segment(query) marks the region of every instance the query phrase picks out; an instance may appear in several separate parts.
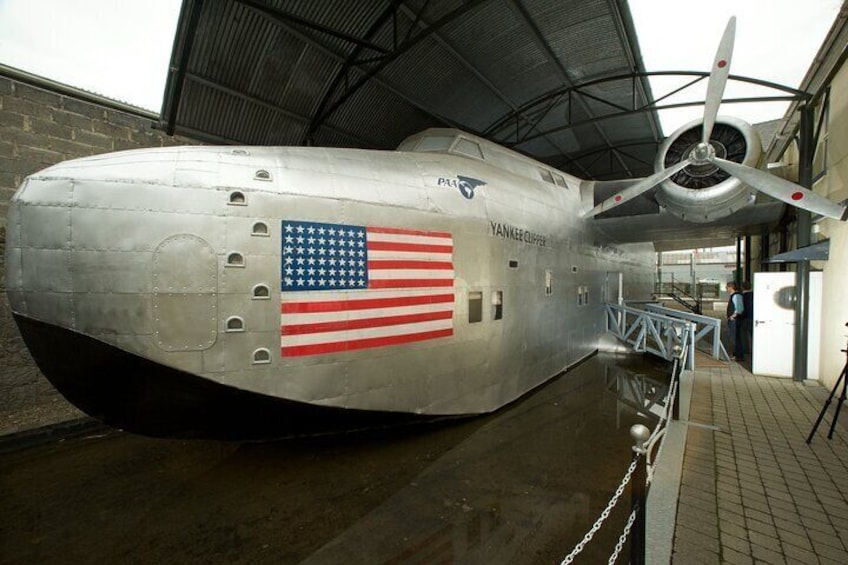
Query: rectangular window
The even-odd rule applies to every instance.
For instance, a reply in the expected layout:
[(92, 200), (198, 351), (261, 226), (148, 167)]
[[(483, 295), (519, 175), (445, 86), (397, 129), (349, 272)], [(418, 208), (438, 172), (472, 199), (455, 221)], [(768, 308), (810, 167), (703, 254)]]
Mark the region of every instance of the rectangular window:
[(578, 306), (585, 306), (589, 304), (589, 286), (577, 286), (577, 302)]
[(517, 260), (509, 260), (509, 268), (515, 269), (518, 268), (519, 264)]
[(557, 185), (564, 188), (568, 188), (567, 184), (564, 178), (560, 175), (556, 173), (552, 173), (556, 186)]
[(545, 169), (539, 169), (540, 175), (542, 179), (546, 182), (553, 184), (554, 184), (554, 179), (551, 172)]
[(483, 295), (481, 291), (470, 291), (469, 294), (468, 305), (469, 303), (468, 317), (469, 323), (482, 322), (482, 303)]
[(548, 296), (552, 295), (552, 271), (546, 269), (545, 274), (545, 295)]
[(460, 138), (455, 145), (453, 149), (454, 152), (479, 159), (483, 159), (483, 155), (481, 151), (480, 146), (476, 143), (466, 139)]
[(447, 151), (454, 139), (453, 135), (449, 137), (445, 136), (429, 136), (421, 139), (414, 151), (423, 152), (430, 152)]
[(492, 296), (493, 314), (493, 319), (498, 320), (502, 319), (503, 313), (503, 292), (499, 290), (493, 292)]

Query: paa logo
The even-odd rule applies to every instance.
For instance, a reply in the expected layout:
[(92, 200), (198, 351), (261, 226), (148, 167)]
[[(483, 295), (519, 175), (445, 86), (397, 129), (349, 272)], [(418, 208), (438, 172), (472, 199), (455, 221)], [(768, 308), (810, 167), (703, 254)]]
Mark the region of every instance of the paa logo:
[(464, 197), (471, 200), (474, 196), (474, 191), (477, 187), (486, 185), (487, 183), (483, 181), (469, 177), (459, 175), (455, 178), (445, 178), (443, 177), (438, 179), (438, 185), (457, 188)]

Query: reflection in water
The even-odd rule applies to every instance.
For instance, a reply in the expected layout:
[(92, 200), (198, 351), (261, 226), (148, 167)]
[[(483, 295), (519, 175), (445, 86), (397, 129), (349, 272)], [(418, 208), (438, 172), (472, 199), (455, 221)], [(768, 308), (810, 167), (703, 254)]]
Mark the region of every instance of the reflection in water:
[[(647, 365), (641, 357), (598, 356), (493, 415), (426, 426), (260, 444), (159, 440), (118, 433), (97, 439), (67, 441), (7, 455), (0, 463), (0, 562), (71, 561), (82, 562), (393, 563), (557, 563), (581, 539), (615, 490), (631, 459), (629, 426), (639, 421), (653, 427), (655, 407), (663, 405), (662, 369)], [(579, 559), (586, 563), (606, 561), (629, 512), (628, 502), (619, 505)]]
[(609, 365), (605, 367), (606, 373), (605, 378), (608, 391), (616, 395), (620, 403), (636, 411), (643, 416), (651, 415), (657, 418), (661, 417), (665, 409), (669, 392), (669, 383), (661, 382), (644, 374), (632, 372)]

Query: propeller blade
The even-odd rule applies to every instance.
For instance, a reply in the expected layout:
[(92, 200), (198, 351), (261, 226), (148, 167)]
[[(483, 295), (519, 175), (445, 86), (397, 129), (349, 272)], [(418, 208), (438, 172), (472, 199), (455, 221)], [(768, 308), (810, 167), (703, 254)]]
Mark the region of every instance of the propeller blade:
[(637, 183), (628, 187), (608, 198), (587, 212), (581, 214), (581, 217), (591, 218), (601, 213), (614, 208), (642, 194), (683, 169), (692, 162), (687, 159), (675, 165), (643, 179)]
[(726, 172), (752, 187), (774, 198), (796, 207), (828, 217), (843, 221), (848, 219), (848, 207), (838, 204), (818, 195), (812, 191), (801, 186), (761, 170), (722, 159), (714, 156), (710, 161)]
[(736, 19), (734, 15), (729, 21), (720, 42), (710, 74), (707, 90), (704, 109), (704, 118), (702, 138), (703, 143), (708, 143), (714, 126), (718, 111), (724, 92), (727, 80), (729, 74), (735, 35)]

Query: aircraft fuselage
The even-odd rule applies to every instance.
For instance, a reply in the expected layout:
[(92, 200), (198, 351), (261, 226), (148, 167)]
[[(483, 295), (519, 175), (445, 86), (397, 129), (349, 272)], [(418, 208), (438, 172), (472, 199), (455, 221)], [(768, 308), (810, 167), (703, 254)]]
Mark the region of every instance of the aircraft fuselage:
[[(185, 378), (201, 388), (168, 392), (191, 403), (202, 403), (206, 387), (337, 411), (438, 416), (486, 413), (505, 405), (593, 352), (603, 328), (607, 272), (622, 272), (632, 293), (648, 293), (651, 255), (599, 249), (578, 213), (581, 207), (579, 181), (492, 144), (453, 132), (456, 142), (476, 143), (480, 158), (450, 151), (370, 151), (353, 149), (190, 147), (131, 151), (65, 162), (29, 177), (14, 198), (8, 222), (7, 285), (12, 309), (41, 369), (79, 406), (114, 425), (153, 434), (202, 433), (203, 425), (180, 427), (164, 413), (190, 409), (154, 402), (155, 389)], [(52, 341), (82, 340), (98, 351), (88, 362), (78, 354), (84, 346), (44, 348), (48, 336)], [(106, 394), (124, 380), (122, 372), (138, 374), (133, 388)], [(420, 144), (452, 131), (437, 130), (409, 141)], [(144, 377), (156, 367), (168, 373), (160, 380)], [(129, 369), (128, 357), (146, 366), (143, 372)], [(224, 394), (218, 402), (224, 412), (228, 402)]]

